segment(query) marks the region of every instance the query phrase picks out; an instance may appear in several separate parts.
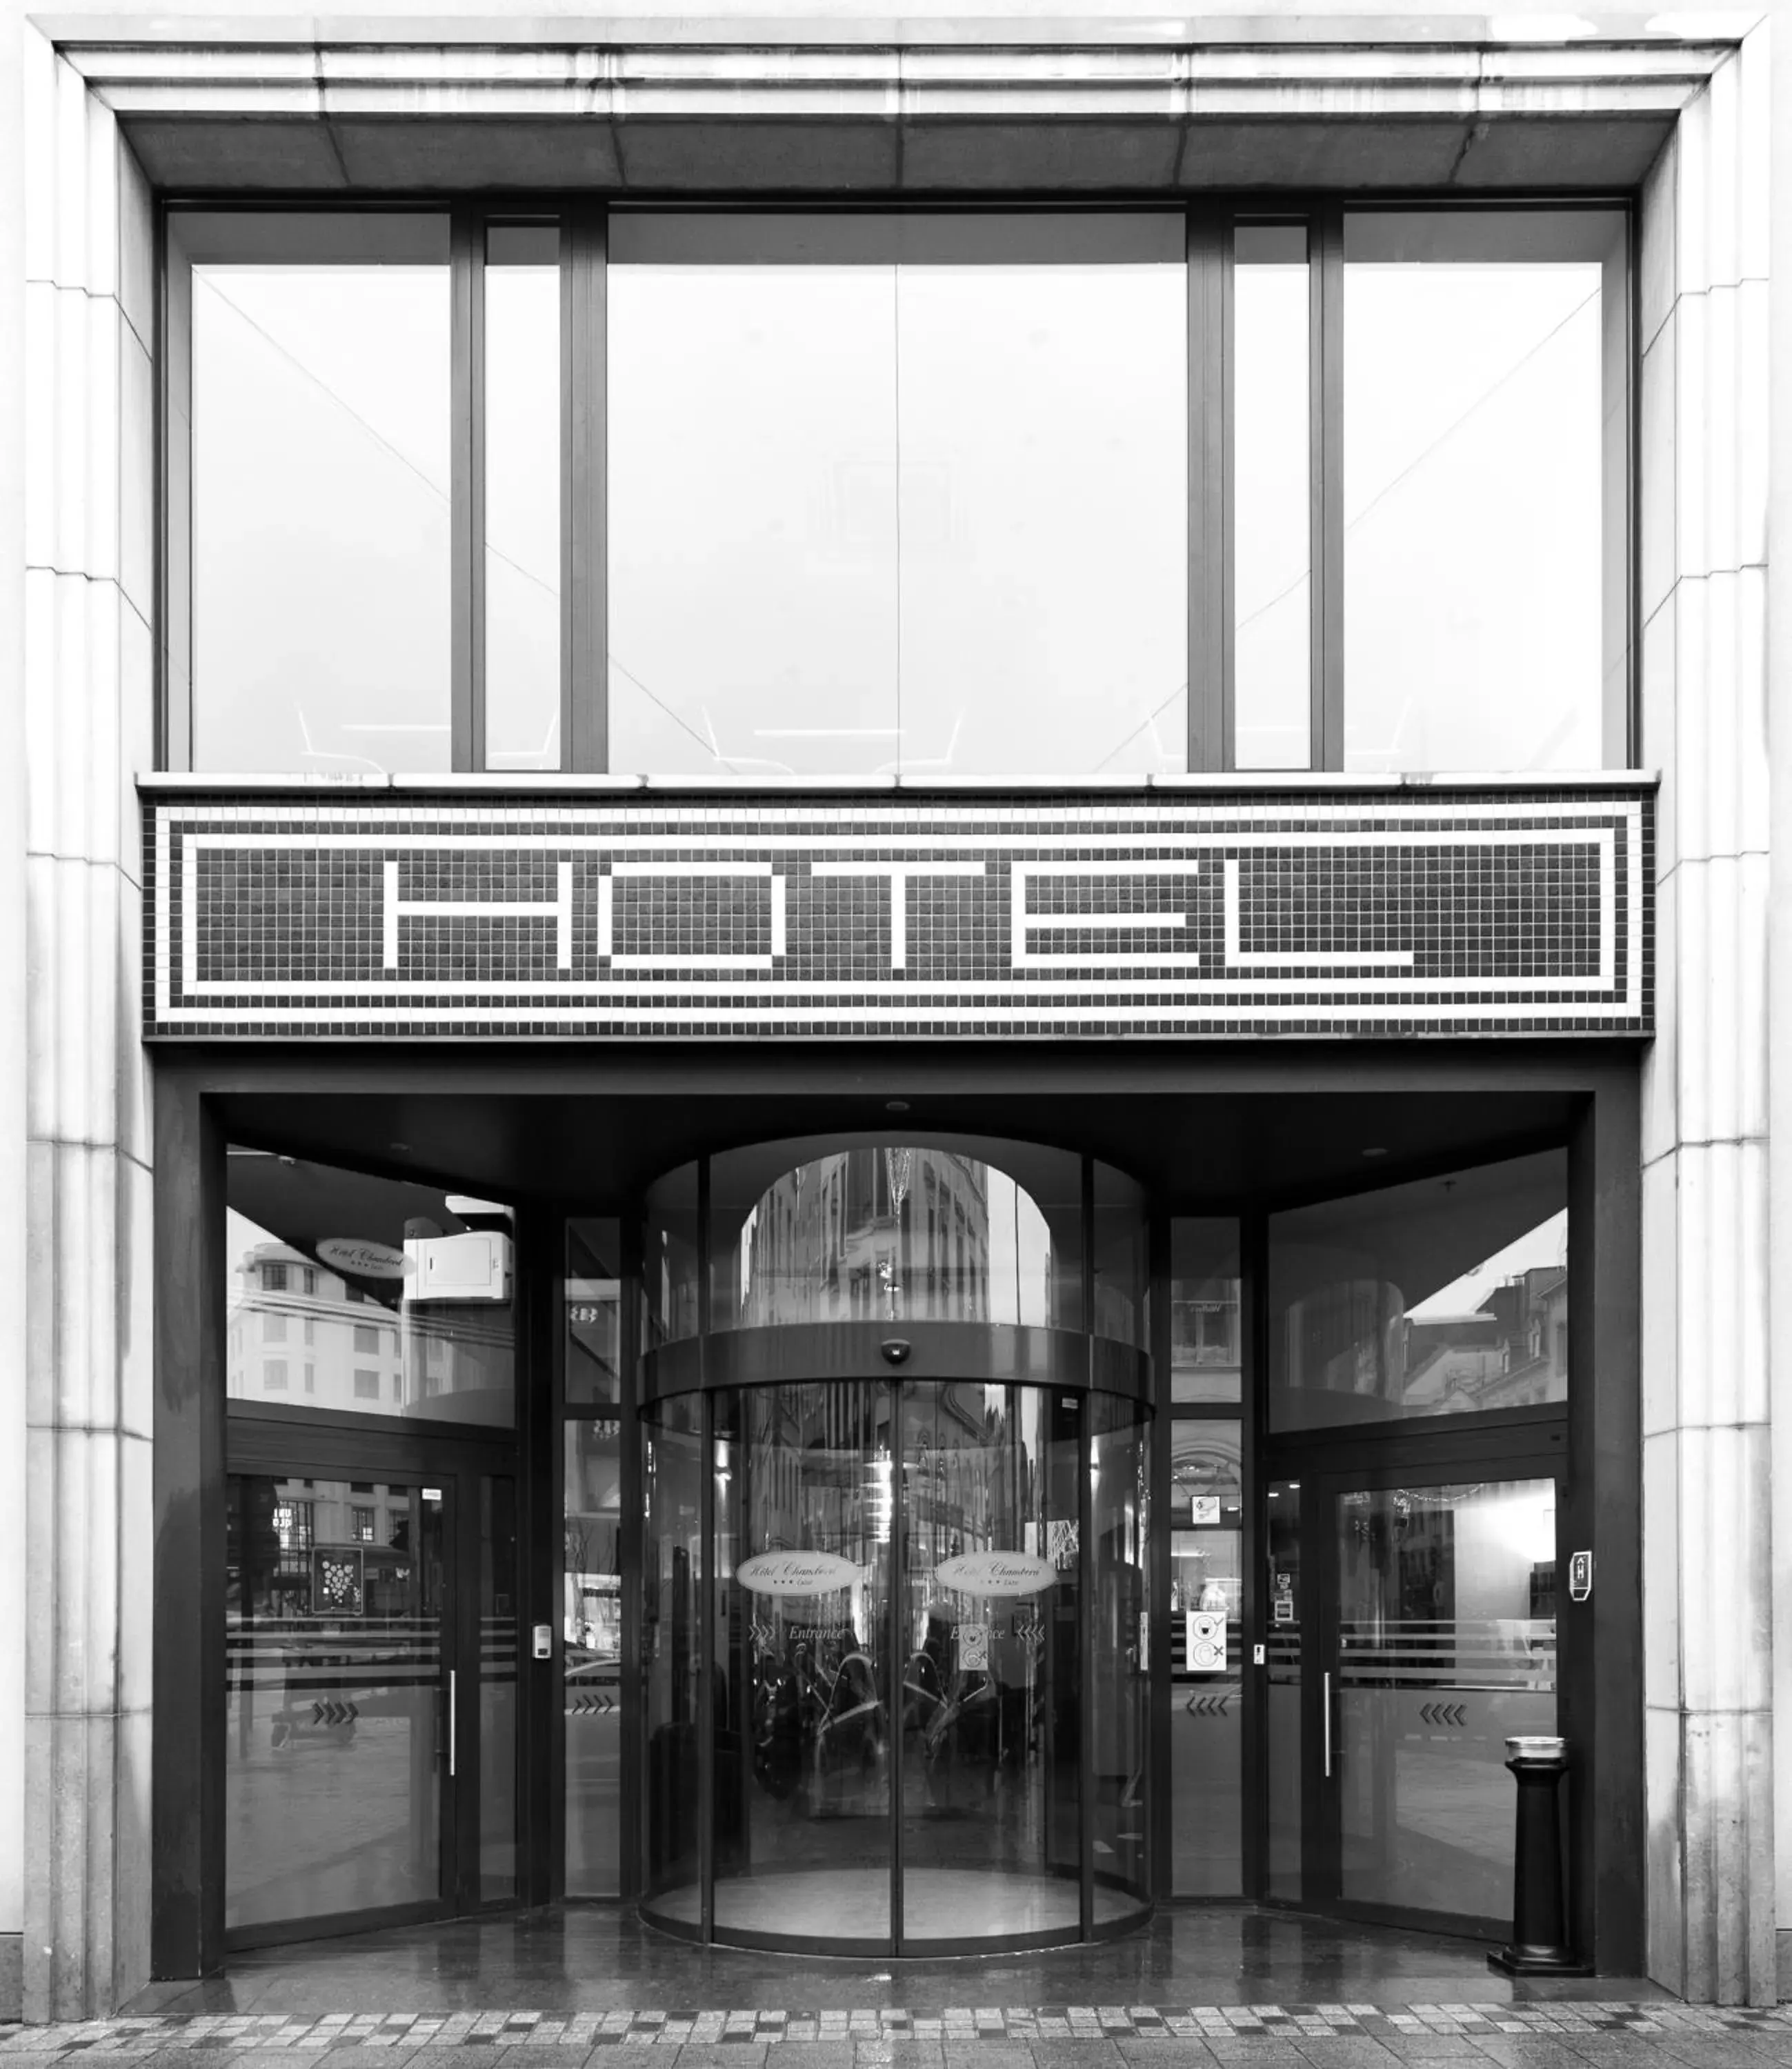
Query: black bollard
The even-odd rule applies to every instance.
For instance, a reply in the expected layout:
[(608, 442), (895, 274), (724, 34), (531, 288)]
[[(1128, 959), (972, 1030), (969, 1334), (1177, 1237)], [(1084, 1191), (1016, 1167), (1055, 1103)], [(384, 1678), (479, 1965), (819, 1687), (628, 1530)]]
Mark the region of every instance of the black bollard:
[(1551, 1736), (1516, 1736), (1507, 1738), (1508, 1767), (1517, 1781), (1512, 1941), (1488, 1959), (1490, 1968), (1512, 1975), (1589, 1973), (1587, 1967), (1575, 1959), (1567, 1944), (1557, 1788), (1567, 1765), (1565, 1740)]

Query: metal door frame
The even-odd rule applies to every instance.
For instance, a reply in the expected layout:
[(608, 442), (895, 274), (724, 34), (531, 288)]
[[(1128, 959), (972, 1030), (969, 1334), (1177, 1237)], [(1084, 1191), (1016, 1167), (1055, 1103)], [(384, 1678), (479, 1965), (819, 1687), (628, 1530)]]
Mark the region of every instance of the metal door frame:
[[(377, 1483), (440, 1483), (447, 1512), (441, 1619), (443, 1675), (451, 1676), (452, 1714), (443, 1713), (456, 1758), (439, 1761), (439, 1883), (435, 1900), (226, 1928), (227, 1952), (512, 1908), (520, 1901), (529, 1838), (520, 1784), (514, 1789), (518, 1894), (486, 1903), (479, 1895), (480, 1823), (480, 1699), (482, 1638), (479, 1581), (479, 1482), (484, 1478), (518, 1479), (519, 1462), (512, 1446), (471, 1438), (357, 1429), (351, 1422), (302, 1422), (233, 1406), (227, 1423), (226, 1475), (371, 1479)], [(518, 1621), (518, 1768), (522, 1769), (527, 1686)], [(520, 1610), (525, 1548), (518, 1529), (516, 1601)], [(220, 1883), (227, 1875), (227, 1857), (218, 1863)]]

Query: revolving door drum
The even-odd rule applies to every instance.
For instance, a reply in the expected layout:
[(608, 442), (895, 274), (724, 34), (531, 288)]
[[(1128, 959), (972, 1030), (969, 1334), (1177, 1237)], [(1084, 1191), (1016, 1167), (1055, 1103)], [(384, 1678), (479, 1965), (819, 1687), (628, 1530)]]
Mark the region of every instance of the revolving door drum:
[[(712, 1266), (712, 1186), (705, 1166), (686, 1189), (689, 1257), (650, 1219), (644, 1262), (659, 1269), (663, 1330), (640, 1365), (646, 1558), (639, 1598), (643, 1696), (642, 1913), (668, 1931), (742, 1945), (896, 1954), (1048, 1946), (1126, 1930), (1149, 1912), (1149, 1364), (1141, 1348), (1070, 1325), (1091, 1312), (1088, 1165), (1049, 1216), (957, 1148), (888, 1156), (872, 1145), (855, 1168), (850, 1151), (811, 1161), (809, 1190), (778, 1180), (778, 1150), (755, 1153), (759, 1197), (725, 1210), (723, 1263)], [(905, 1218), (882, 1260), (839, 1206), (888, 1211), (890, 1169), (931, 1203), (921, 1238)], [(986, 1250), (939, 1235), (951, 1191), (1013, 1237)], [(797, 1241), (803, 1218), (831, 1247), (831, 1265)]]

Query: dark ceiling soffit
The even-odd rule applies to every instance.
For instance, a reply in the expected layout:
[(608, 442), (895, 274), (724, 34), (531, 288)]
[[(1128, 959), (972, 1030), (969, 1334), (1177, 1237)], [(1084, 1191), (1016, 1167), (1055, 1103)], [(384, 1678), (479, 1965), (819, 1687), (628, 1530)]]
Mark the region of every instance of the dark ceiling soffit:
[(1162, 197), (1225, 191), (1336, 190), (1367, 194), (1435, 190), (1504, 194), (1624, 190), (1636, 187), (1672, 132), (1674, 117), (1658, 112), (1543, 117), (1427, 115), (1363, 120), (1324, 116), (1148, 119), (1069, 115), (1045, 124), (993, 112), (984, 116), (904, 120), (804, 116), (662, 119), (123, 115), (120, 122), (152, 184), (168, 194), (434, 195), (563, 189), (618, 198), (949, 196), (953, 194)]

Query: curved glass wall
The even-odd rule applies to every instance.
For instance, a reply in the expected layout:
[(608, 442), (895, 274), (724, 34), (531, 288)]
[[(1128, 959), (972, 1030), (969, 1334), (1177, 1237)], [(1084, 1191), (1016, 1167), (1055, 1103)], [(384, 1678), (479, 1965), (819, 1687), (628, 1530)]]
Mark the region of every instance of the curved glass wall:
[[(961, 1138), (914, 1145), (844, 1138), (733, 1152), (675, 1174), (650, 1197), (644, 1259), (649, 1315), (643, 1375), (647, 1594), (643, 1910), (658, 1924), (700, 1939), (900, 1953), (1073, 1941), (1125, 1928), (1148, 1908), (1149, 1430), (1143, 1305), (1143, 1204), (1127, 1181), (1062, 1153)], [(680, 1299), (652, 1300), (678, 1281), (676, 1206), (698, 1199), (708, 1294), (699, 1358), (676, 1330)], [(1111, 1356), (1100, 1362), (1083, 1328), (1096, 1218), (1109, 1217)]]

